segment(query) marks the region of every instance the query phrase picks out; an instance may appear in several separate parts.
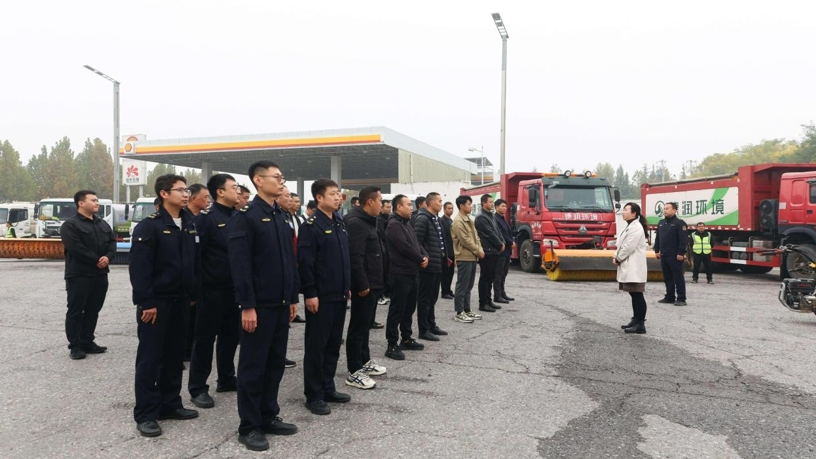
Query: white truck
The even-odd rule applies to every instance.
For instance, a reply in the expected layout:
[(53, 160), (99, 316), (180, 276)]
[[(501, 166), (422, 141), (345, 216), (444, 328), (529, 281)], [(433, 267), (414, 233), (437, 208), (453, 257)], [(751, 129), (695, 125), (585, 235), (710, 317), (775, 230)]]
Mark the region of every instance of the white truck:
[(7, 223), (11, 225), (16, 238), (29, 238), (33, 236), (32, 227), (32, 223), (35, 214), (34, 209), (34, 204), (30, 203), (0, 203), (0, 237), (6, 237), (8, 230)]
[(131, 206), (131, 222), (129, 230), (130, 236), (132, 236), (134, 230), (138, 223), (146, 218), (150, 215), (156, 212), (156, 208), (154, 204), (156, 197), (144, 197), (139, 199)]
[[(77, 213), (77, 208), (72, 198), (50, 198), (41, 200), (35, 207), (36, 221), (35, 237), (42, 238), (60, 238), (59, 230), (63, 222)], [(97, 215), (108, 223), (114, 229), (128, 221), (129, 206), (125, 204), (115, 204), (109, 199), (99, 199), (99, 208)]]

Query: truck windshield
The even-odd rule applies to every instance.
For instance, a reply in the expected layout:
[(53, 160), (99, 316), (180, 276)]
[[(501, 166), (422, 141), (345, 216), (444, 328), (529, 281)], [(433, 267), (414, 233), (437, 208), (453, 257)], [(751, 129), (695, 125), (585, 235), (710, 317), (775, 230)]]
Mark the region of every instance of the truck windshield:
[(545, 200), (545, 205), (549, 210), (580, 211), (591, 211), (602, 212), (611, 211), (614, 209), (610, 193), (608, 187), (592, 187), (558, 186), (551, 188), (544, 186)]
[(53, 202), (43, 203), (40, 205), (38, 217), (39, 220), (45, 220), (64, 221), (73, 216), (77, 213), (76, 205), (70, 201), (64, 202)]
[(133, 223), (141, 221), (149, 215), (155, 212), (155, 208), (153, 202), (147, 203), (137, 203), (133, 205), (132, 214), (132, 219)]
[(0, 208), (0, 224), (4, 224), (7, 223), (9, 210), (4, 208)]

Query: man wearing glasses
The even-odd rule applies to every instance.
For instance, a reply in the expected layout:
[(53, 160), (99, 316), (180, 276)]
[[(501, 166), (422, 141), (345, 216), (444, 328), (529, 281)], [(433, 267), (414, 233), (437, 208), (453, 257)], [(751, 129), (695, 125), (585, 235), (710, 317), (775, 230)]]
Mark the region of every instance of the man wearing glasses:
[(196, 308), (197, 319), (191, 358), (188, 388), (193, 403), (200, 408), (211, 408), (216, 404), (208, 392), (207, 380), (212, 370), (213, 348), (217, 334), (216, 357), (218, 379), (216, 393), (237, 391), (234, 360), (238, 342), (240, 322), (240, 312), (235, 301), (235, 293), (230, 271), (223, 268), (229, 266), (228, 245), (229, 222), (239, 198), (239, 188), (232, 176), (227, 174), (216, 174), (209, 179), (207, 185), (209, 194), (217, 199), (210, 209), (201, 211), (195, 220), (196, 228), (200, 236), (202, 293), (201, 300)]
[(129, 271), (133, 292), (133, 302), (137, 306), (138, 340), (135, 374), (135, 401), (134, 416), (139, 432), (145, 437), (154, 437), (163, 434), (157, 420), (172, 419), (184, 420), (198, 417), (198, 411), (183, 408), (181, 397), (184, 340), (190, 307), (196, 300), (197, 271), (199, 264), (199, 239), (191, 213), (183, 211), (190, 194), (183, 176), (169, 174), (158, 177), (154, 189), (161, 200), (161, 206), (158, 212), (150, 215), (137, 226), (133, 234)]
[(277, 399), (280, 382), (283, 376), (290, 322), (297, 311), (299, 283), (291, 229), (286, 222), (286, 214), (275, 201), (283, 193), (285, 179), (277, 165), (270, 161), (259, 161), (250, 165), (248, 174), (257, 191), (255, 198), (233, 216), (229, 224), (229, 249), (231, 273), (236, 292), (236, 302), (240, 305), (242, 328), (238, 369), (238, 408), (240, 420), (238, 441), (251, 450), (260, 452), (270, 447), (264, 434), (289, 435), (298, 432), (295, 425), (283, 422), (279, 415), (280, 409)]

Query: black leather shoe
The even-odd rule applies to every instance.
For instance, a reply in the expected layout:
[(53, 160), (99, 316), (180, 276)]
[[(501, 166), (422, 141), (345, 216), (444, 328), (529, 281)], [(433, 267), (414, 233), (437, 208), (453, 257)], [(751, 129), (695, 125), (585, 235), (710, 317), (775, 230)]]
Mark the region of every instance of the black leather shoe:
[(675, 304), (673, 305), (678, 306), (686, 306), (687, 304), (687, 302), (685, 301), (681, 301), (679, 300), (673, 303)]
[(215, 404), (214, 401), (208, 393), (204, 392), (194, 397), (191, 397), (191, 400), (194, 405), (200, 408), (204, 408), (205, 409), (214, 407)]
[(707, 283), (710, 284), (714, 284), (713, 280), (708, 280)]
[(351, 401), (351, 396), (347, 394), (335, 391), (334, 393), (330, 394), (324, 395), (324, 401), (334, 403), (346, 403)]
[(645, 320), (641, 321), (638, 321), (632, 326), (625, 329), (624, 330), (625, 333), (630, 334), (632, 333), (637, 334), (645, 334), (646, 332), (645, 326), (644, 324)]
[(384, 324), (375, 321), (370, 325), (370, 329), (382, 329), (384, 328)]
[(430, 332), (425, 332), (419, 334), (418, 338), (423, 340), (430, 341), (440, 341), (440, 339), (432, 333)]
[(87, 354), (98, 354), (105, 353), (107, 349), (107, 347), (102, 346), (98, 346), (98, 345), (94, 343), (90, 343), (90, 344), (82, 346), (82, 348), (85, 352)]
[(508, 301), (504, 299), (499, 297), (500, 298), (494, 298), (493, 303), (509, 304), (509, 301)]
[(156, 437), (162, 435), (162, 429), (156, 420), (139, 423), (137, 423), (137, 429), (143, 437)]
[(404, 360), (405, 356), (398, 346), (389, 346), (385, 352), (385, 356), (394, 360)]
[(636, 319), (633, 317), (632, 316), (629, 323), (625, 325), (621, 325), (621, 329), (625, 329), (631, 327), (637, 323)]
[(479, 307), (480, 312), (481, 311), (488, 312), (496, 312), (496, 309), (488, 305), (483, 305)]
[(245, 435), (239, 435), (238, 442), (246, 446), (246, 448), (252, 451), (264, 451), (269, 449), (269, 443), (265, 436), (260, 432), (256, 430), (252, 430), (249, 434)]
[(283, 422), (282, 418), (276, 416), (270, 423), (266, 424), (262, 424), (261, 428), (263, 432), (267, 434), (278, 435), (290, 435), (294, 434), (298, 432), (298, 428), (294, 424), (288, 423)]
[(420, 343), (413, 339), (409, 339), (407, 340), (403, 340), (400, 345), (400, 348), (404, 350), (422, 350), (424, 349), (424, 345)]
[(319, 415), (327, 415), (331, 413), (331, 409), (329, 405), (325, 401), (321, 400), (319, 400), (312, 402), (306, 402), (305, 405), (309, 410), (312, 414)]
[(436, 326), (432, 328), (431, 331), (434, 335), (443, 336), (449, 335), (447, 334), (449, 333), (441, 329), (437, 326)]
[(674, 304), (675, 302), (675, 300), (670, 300), (665, 298), (657, 301), (659, 302), (657, 303), (668, 304)]
[(295, 318), (293, 320), (294, 323), (305, 323), (306, 321), (300, 316), (296, 314)]
[(449, 299), (454, 299), (454, 296), (450, 294), (445, 294), (441, 295), (442, 300), (443, 299), (446, 299), (451, 300)]
[(504, 300), (510, 301), (514, 301), (515, 299), (505, 294), (507, 293), (502, 293), (502, 295), (501, 295)]
[(227, 392), (236, 392), (237, 390), (237, 386), (234, 382), (229, 384), (218, 384), (216, 388), (216, 392), (220, 393)]
[(184, 408), (178, 408), (170, 412), (159, 415), (158, 420), (174, 419), (175, 420), (187, 420), (197, 418), (199, 415), (198, 411)]
[(488, 306), (496, 310), (498, 310), (502, 308), (502, 307), (498, 305), (491, 301), (491, 302), (488, 303)]
[(76, 360), (83, 359), (86, 357), (86, 352), (80, 348), (79, 347), (75, 347), (70, 350), (70, 357), (72, 360)]
[(296, 366), (296, 362), (287, 358), (285, 360), (285, 368), (293, 368)]

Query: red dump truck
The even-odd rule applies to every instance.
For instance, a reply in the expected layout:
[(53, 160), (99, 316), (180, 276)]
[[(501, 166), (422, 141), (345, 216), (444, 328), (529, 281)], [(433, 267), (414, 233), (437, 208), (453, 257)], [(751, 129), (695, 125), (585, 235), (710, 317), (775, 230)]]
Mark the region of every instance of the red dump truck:
[(699, 178), (654, 184), (642, 184), (641, 189), (642, 208), (651, 228), (655, 228), (662, 217), (663, 207), (666, 202), (678, 203), (677, 216), (687, 222), (690, 232), (699, 221), (705, 223), (712, 236), (712, 263), (719, 269), (738, 268), (745, 273), (766, 273), (779, 266), (782, 279), (789, 277), (787, 271), (808, 262), (800, 254), (768, 255), (761, 252), (785, 244), (801, 244), (816, 257), (816, 169), (815, 164), (769, 163), (741, 167), (733, 174)]
[(576, 173), (566, 172), (559, 173), (516, 172), (502, 175), (500, 181), (470, 188), (463, 188), (462, 193), (473, 198), (473, 213), (477, 214), (480, 209), (480, 195), (490, 194), (496, 199), (501, 198), (508, 202), (508, 221), (516, 237), (516, 246), (511, 257), (518, 260), (523, 270), (529, 272), (537, 271), (542, 264), (541, 255), (549, 249), (614, 249), (616, 233), (615, 222), (616, 204), (620, 197), (606, 179), (599, 178), (590, 172)]

